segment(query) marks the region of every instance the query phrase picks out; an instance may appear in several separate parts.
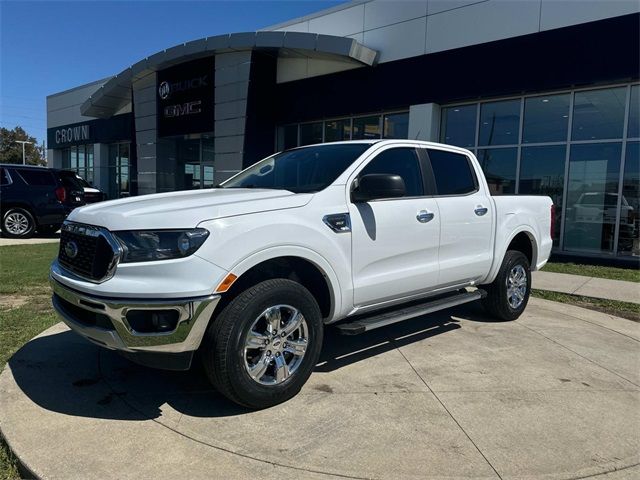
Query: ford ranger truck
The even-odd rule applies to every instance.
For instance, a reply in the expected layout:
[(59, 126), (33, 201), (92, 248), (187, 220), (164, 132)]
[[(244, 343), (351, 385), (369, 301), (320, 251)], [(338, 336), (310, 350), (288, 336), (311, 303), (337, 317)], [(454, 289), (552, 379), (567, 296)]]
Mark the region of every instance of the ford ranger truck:
[(260, 161), (215, 188), (147, 195), (88, 205), (74, 210), (62, 227), (59, 255), (50, 268), (54, 307), (64, 322), (74, 331), (101, 347), (114, 350), (139, 363), (158, 368), (188, 370), (197, 351), (212, 385), (232, 401), (251, 408), (264, 408), (290, 399), (302, 388), (318, 361), (327, 325), (349, 336), (472, 301), (481, 301), (492, 318), (504, 321), (517, 319), (526, 307), (531, 287), (531, 271), (543, 267), (552, 249), (553, 205), (550, 198), (541, 196), (492, 196), (477, 159), (470, 151), (442, 144), (403, 140), (340, 142), (307, 146), (284, 151)]

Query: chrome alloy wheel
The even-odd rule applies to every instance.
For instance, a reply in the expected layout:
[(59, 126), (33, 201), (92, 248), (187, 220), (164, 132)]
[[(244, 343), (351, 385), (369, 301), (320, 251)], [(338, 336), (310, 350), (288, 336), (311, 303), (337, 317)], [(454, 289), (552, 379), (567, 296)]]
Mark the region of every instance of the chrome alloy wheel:
[(526, 296), (527, 286), (527, 275), (523, 266), (518, 264), (512, 268), (507, 279), (507, 300), (512, 309), (518, 309), (522, 304)]
[(29, 228), (29, 219), (23, 213), (19, 212), (13, 212), (5, 217), (4, 224), (4, 228), (10, 233), (14, 235), (22, 235), (28, 232)]
[(246, 336), (244, 351), (244, 362), (246, 371), (253, 380), (262, 385), (274, 385), (282, 383), (295, 373), (301, 364), (307, 348), (308, 340), (308, 327), (304, 317), (300, 311), (290, 305), (275, 305), (267, 309), (256, 318)]

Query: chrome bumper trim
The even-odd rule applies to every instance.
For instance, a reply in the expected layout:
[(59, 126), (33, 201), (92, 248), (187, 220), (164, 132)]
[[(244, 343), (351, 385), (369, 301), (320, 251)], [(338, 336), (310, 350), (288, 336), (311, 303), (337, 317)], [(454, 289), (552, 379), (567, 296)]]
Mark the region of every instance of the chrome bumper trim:
[[(78, 292), (65, 286), (50, 276), (50, 281), (54, 294), (52, 298), (53, 306), (60, 317), (70, 328), (94, 343), (110, 349), (132, 352), (140, 351), (174, 353), (193, 351), (199, 348), (210, 319), (220, 299), (220, 295), (182, 299), (150, 300), (116, 299), (97, 297)], [(175, 310), (180, 314), (176, 328), (170, 332), (144, 334), (134, 331), (127, 322), (126, 313), (132, 310), (168, 310)], [(67, 310), (57, 297), (85, 310), (107, 316), (114, 326), (114, 331), (95, 326), (84, 325)]]

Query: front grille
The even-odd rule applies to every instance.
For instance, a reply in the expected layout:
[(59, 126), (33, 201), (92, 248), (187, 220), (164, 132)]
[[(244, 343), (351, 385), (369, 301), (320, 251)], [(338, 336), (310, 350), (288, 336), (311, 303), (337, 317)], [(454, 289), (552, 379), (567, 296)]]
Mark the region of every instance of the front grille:
[(112, 331), (115, 330), (113, 324), (107, 315), (93, 312), (82, 308), (64, 299), (55, 293), (54, 298), (60, 308), (76, 322), (89, 327), (98, 327), (103, 329)]
[(96, 281), (104, 279), (108, 274), (116, 253), (100, 230), (94, 227), (71, 224), (65, 224), (61, 230), (60, 245), (58, 260), (61, 265), (71, 271), (83, 277)]

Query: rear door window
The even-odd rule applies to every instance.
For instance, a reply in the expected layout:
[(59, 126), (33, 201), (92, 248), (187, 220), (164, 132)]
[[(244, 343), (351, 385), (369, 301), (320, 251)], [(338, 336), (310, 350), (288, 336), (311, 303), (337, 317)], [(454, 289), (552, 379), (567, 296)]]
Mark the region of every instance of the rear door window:
[(428, 154), (433, 172), (438, 195), (464, 195), (472, 193), (478, 189), (476, 177), (469, 160), (465, 155), (447, 151), (432, 149), (427, 149)]
[(56, 186), (55, 178), (51, 172), (47, 170), (31, 169), (15, 169), (19, 174), (28, 185), (35, 186)]

